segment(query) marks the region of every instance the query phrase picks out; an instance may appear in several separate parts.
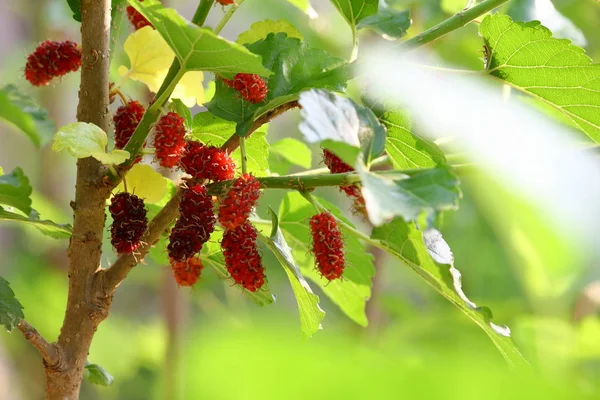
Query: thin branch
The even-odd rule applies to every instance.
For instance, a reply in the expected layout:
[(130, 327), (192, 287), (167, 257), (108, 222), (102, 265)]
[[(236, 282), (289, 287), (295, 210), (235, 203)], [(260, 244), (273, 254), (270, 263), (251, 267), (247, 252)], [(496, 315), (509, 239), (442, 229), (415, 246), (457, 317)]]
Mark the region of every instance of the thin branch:
[(411, 47), (418, 47), (431, 42), (451, 32), (464, 26), (477, 18), (509, 1), (510, 0), (486, 0), (468, 9), (459, 12), (447, 19), (427, 30), (401, 43), (401, 45)]
[(215, 28), (214, 30), (215, 34), (219, 34), (225, 25), (241, 5), (244, 1), (245, 0), (236, 0), (231, 7), (223, 17)]
[[(141, 240), (141, 244), (137, 249), (135, 254), (123, 254), (107, 269), (99, 270), (96, 275), (96, 280), (95, 285), (99, 285), (102, 289), (103, 296), (110, 297), (117, 287), (126, 277), (131, 269), (137, 265), (138, 261), (146, 256), (150, 249), (159, 239), (161, 234), (165, 231), (178, 215), (179, 202), (182, 194), (181, 187), (176, 193), (159, 212), (149, 224), (147, 230)], [(283, 104), (260, 117), (256, 120), (248, 134), (248, 136), (259, 128), (284, 112), (298, 106), (297, 100), (292, 102)], [(235, 150), (239, 144), (239, 136), (234, 134), (222, 145), (221, 149), (231, 152)]]
[(26, 340), (28, 341), (37, 349), (45, 363), (50, 366), (58, 365), (60, 359), (58, 350), (55, 344), (48, 343), (36, 329), (23, 319), (17, 325), (17, 327), (23, 335)]

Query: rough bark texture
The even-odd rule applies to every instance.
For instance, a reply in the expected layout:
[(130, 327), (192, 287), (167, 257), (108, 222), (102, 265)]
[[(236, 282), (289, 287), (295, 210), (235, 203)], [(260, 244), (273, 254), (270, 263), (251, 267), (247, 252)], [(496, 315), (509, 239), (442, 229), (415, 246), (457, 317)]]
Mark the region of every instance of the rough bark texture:
[[(78, 399), (83, 372), (91, 342), (98, 325), (108, 314), (109, 301), (94, 298), (92, 285), (94, 273), (99, 267), (105, 217), (104, 206), (110, 190), (100, 183), (103, 172), (103, 166), (93, 158), (78, 159), (75, 201), (71, 203), (74, 213), (73, 231), (68, 250), (69, 264), (69, 292), (65, 317), (57, 345), (59, 356), (57, 362), (53, 364), (44, 363), (47, 381), (46, 392), (47, 399)], [(94, 123), (107, 132), (109, 125), (108, 91), (109, 83), (109, 52), (110, 0), (83, 0), (81, 4), (82, 26), (81, 24), (83, 58), (77, 115), (78, 121)]]

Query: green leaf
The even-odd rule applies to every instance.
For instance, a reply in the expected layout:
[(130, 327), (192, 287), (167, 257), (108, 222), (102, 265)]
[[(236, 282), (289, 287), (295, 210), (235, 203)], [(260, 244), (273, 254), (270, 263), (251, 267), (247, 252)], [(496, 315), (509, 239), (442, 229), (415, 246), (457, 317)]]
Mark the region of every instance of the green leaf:
[(356, 34), (356, 26), (362, 19), (376, 14), (378, 10), (379, 0), (331, 0), (331, 1), (351, 27), (354, 37)]
[(311, 5), (309, 0), (287, 0), (287, 2), (293, 5), (305, 13), (311, 18), (316, 18), (319, 16)]
[(465, 296), (460, 285), (460, 272), (451, 265), (437, 265), (432, 256), (445, 263), (449, 258), (445, 251), (436, 251), (436, 247), (440, 245), (438, 239), (430, 242), (430, 251), (426, 245), (422, 233), (416, 227), (414, 223), (407, 223), (398, 218), (393, 221), (374, 229), (372, 235), (372, 239), (380, 241), (383, 249), (410, 267), (430, 285), (449, 301), (456, 306), (485, 331), (508, 362), (513, 365), (523, 365), (527, 363), (511, 339), (509, 329), (491, 323), (492, 313), (487, 307), (478, 307)]
[(54, 137), (52, 148), (56, 153), (66, 149), (73, 157), (80, 158), (93, 157), (104, 164), (119, 164), (125, 161), (129, 158), (129, 152), (123, 150), (115, 149), (110, 152), (106, 152), (106, 148), (108, 141), (107, 135), (103, 130), (93, 123), (76, 122), (61, 127)]
[(386, 127), (387, 131), (386, 151), (390, 158), (395, 169), (408, 169), (427, 168), (439, 166), (445, 164), (446, 160), (444, 154), (435, 143), (424, 139), (412, 132), (411, 121), (408, 112), (398, 109), (388, 109), (377, 115), (380, 122)]
[(302, 142), (293, 138), (284, 138), (272, 144), (269, 149), (270, 155), (269, 165), (271, 171), (276, 171), (282, 174), (286, 173), (291, 165), (297, 165), (307, 169), (311, 167), (312, 163), (312, 155), (310, 149)]
[(135, 0), (129, 0), (129, 4), (147, 18), (168, 43), (175, 53), (183, 69), (187, 71), (196, 70), (209, 71), (229, 77), (239, 73), (248, 73), (266, 76), (270, 75), (270, 71), (262, 66), (260, 57), (252, 53), (242, 46), (218, 36), (208, 28), (201, 28), (183, 18), (173, 9), (163, 7), (158, 0), (146, 0), (142, 2)]
[(4, 325), (8, 331), (12, 331), (12, 330), (24, 316), (22, 311), (23, 307), (15, 297), (14, 293), (10, 287), (9, 282), (0, 277), (0, 324)]
[(439, 211), (458, 209), (458, 199), (461, 195), (458, 178), (449, 169), (444, 167), (422, 170), (409, 176), (399, 173), (395, 175), (385, 175), (367, 171), (365, 167), (358, 163), (357, 170), (361, 177), (362, 191), (365, 201), (369, 219), (377, 227), (399, 215), (407, 221), (415, 220), (423, 211), (430, 216)]
[(532, 95), (555, 107), (568, 117), (584, 132), (596, 142), (600, 141), (600, 77), (600, 65), (592, 64), (592, 60), (585, 54), (584, 50), (571, 44), (569, 40), (552, 38), (552, 32), (536, 21), (525, 23), (515, 23), (508, 16), (496, 14), (485, 18), (480, 25), (479, 29), (490, 52), (487, 68), (489, 73), (516, 88)]
[[(315, 89), (301, 93), (300, 99), (302, 122), (299, 127), (305, 138), (310, 143), (322, 142), (328, 140), (342, 143), (361, 149), (366, 164), (384, 152), (386, 137), (386, 130), (379, 122), (372, 110), (338, 94), (320, 89)], [(337, 148), (333, 148), (334, 152), (350, 165), (354, 165), (356, 158), (350, 159), (345, 157), (352, 155), (347, 151), (337, 153)], [(345, 146), (337, 146), (341, 149)]]
[(71, 233), (72, 229), (70, 224), (60, 224), (47, 220), (40, 220), (34, 209), (28, 218), (19, 214), (8, 211), (0, 207), (0, 220), (20, 222), (33, 225), (45, 235), (53, 238), (62, 239), (66, 239), (71, 237)]
[(0, 89), (0, 118), (12, 124), (26, 134), (32, 141), (38, 147), (46, 143), (51, 136), (55, 128), (53, 123), (49, 118), (47, 111), (41, 108), (29, 97), (20, 92), (14, 85), (6, 85)]
[[(194, 138), (204, 143), (216, 146), (220, 146), (235, 133), (235, 123), (217, 117), (208, 112), (204, 112), (195, 114), (191, 135)], [(269, 163), (268, 165), (269, 151), (269, 146), (266, 140), (266, 129), (263, 125), (261, 129), (253, 133), (246, 141), (246, 150), (248, 171), (256, 176), (264, 176), (268, 175)], [(231, 155), (238, 166), (241, 166), (241, 152), (238, 147)]]
[(253, 43), (266, 38), (271, 33), (285, 33), (288, 37), (293, 38), (304, 39), (301, 33), (296, 28), (296, 27), (289, 22), (284, 20), (272, 21), (274, 20), (265, 20), (256, 22), (251, 25), (250, 29), (240, 34), (236, 42), (242, 44)]
[(0, 175), (0, 204), (6, 205), (17, 209), (21, 211), (26, 215), (30, 215), (32, 211), (30, 197), (33, 190), (29, 182), (29, 179), (24, 174), (21, 168), (17, 167), (9, 174)]
[(259, 239), (272, 251), (283, 267), (287, 275), (296, 298), (300, 315), (301, 327), (304, 334), (309, 337), (321, 329), (321, 322), (325, 316), (325, 312), (319, 307), (319, 297), (315, 295), (303, 276), (293, 257), (292, 251), (279, 228), (277, 216), (273, 210), (269, 208), (269, 212), (272, 218), (273, 223), (272, 230), (270, 237), (259, 234)]
[(193, 118), (190, 109), (179, 99), (173, 99), (169, 105), (170, 110), (176, 113), (184, 119), (184, 123), (187, 130), (191, 130), (193, 122)]
[(81, 22), (81, 0), (67, 0), (69, 7), (73, 13), (73, 19), (78, 22)]
[(374, 15), (368, 16), (360, 20), (356, 27), (357, 29), (361, 29), (365, 28), (374, 30), (378, 34), (388, 38), (398, 39), (404, 36), (411, 25), (411, 20), (409, 11), (403, 11), (399, 12), (392, 9), (383, 9)]
[(346, 64), (344, 60), (333, 57), (323, 50), (310, 48), (306, 42), (295, 38), (289, 38), (285, 33), (269, 34), (265, 39), (252, 44), (247, 45), (248, 49), (258, 55), (262, 56), (264, 66), (273, 71), (273, 75), (268, 79), (268, 92), (264, 102), (256, 104), (250, 103), (242, 99), (238, 92), (228, 86), (219, 78), (216, 83), (216, 92), (214, 97), (206, 106), (212, 113), (226, 120), (237, 122), (236, 132), (244, 137), (254, 121), (259, 117), (281, 105), (298, 99), (298, 95), (302, 90), (321, 87), (335, 89), (342, 89), (345, 85), (347, 79)]
[[(365, 312), (366, 301), (371, 297), (372, 278), (374, 274), (373, 258), (371, 254), (366, 252), (364, 244), (353, 236), (346, 236), (345, 241), (345, 253), (347, 262), (343, 277), (339, 280), (329, 281), (321, 276), (315, 267), (314, 258), (310, 252), (311, 235), (307, 220), (316, 213), (313, 207), (298, 192), (290, 192), (284, 199), (279, 210), (279, 227), (287, 241), (292, 249), (294, 257), (301, 269), (302, 274), (318, 285), (325, 294), (352, 320), (363, 327), (368, 324)], [(351, 224), (336, 207), (321, 199), (317, 199), (320, 203), (327, 207), (330, 212), (350, 225)]]
[(105, 369), (101, 366), (97, 364), (92, 364), (86, 361), (86, 363), (83, 375), (89, 382), (98, 385), (105, 386), (109, 386), (114, 383), (114, 379), (112, 375)]

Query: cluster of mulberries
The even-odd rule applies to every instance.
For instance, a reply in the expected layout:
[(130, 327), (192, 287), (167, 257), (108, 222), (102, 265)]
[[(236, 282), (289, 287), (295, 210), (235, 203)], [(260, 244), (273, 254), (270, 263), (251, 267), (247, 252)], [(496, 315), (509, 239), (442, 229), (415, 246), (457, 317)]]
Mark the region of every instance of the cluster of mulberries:
[(154, 128), (155, 134), (154, 140), (155, 154), (155, 158), (159, 161), (160, 165), (166, 168), (172, 168), (178, 164), (186, 144), (184, 137), (186, 133), (184, 123), (184, 119), (176, 113), (170, 112), (161, 117)]
[[(153, 27), (151, 23), (140, 13), (131, 6), (127, 6), (126, 11), (129, 20), (135, 29), (138, 30), (146, 26), (150, 26)], [(137, 1), (143, 2), (143, 0), (139, 0)]]
[(182, 261), (172, 261), (171, 264), (172, 269), (176, 282), (181, 286), (192, 286), (196, 283), (200, 276), (203, 268), (203, 265), (201, 261), (198, 257), (191, 257), (187, 259)]
[(219, 209), (219, 221), (223, 228), (230, 229), (234, 229), (243, 224), (248, 218), (260, 196), (260, 184), (254, 176), (248, 174), (244, 174), (236, 180), (222, 200)]
[(197, 184), (184, 190), (179, 206), (179, 211), (180, 215), (174, 227), (171, 232), (167, 248), (169, 256), (172, 262), (184, 261), (193, 256), (201, 250), (203, 245), (208, 241), (216, 223), (216, 218), (213, 211), (213, 204), (211, 196), (207, 192), (205, 186)]
[(238, 73), (232, 80), (223, 79), (223, 83), (239, 92), (243, 99), (252, 103), (260, 103), (265, 99), (268, 91), (265, 81), (259, 76), (255, 74)]
[(53, 78), (62, 76), (68, 73), (77, 71), (81, 65), (81, 49), (77, 44), (71, 41), (56, 42), (47, 40), (40, 44), (33, 53), (28, 56), (24, 72), (25, 77), (33, 86), (43, 86), (48, 85)]
[(345, 260), (343, 248), (343, 243), (340, 230), (334, 217), (328, 212), (323, 212), (313, 216), (310, 220), (310, 226), (312, 238), (312, 249), (318, 269), (322, 276), (331, 281), (342, 276), (345, 266)]
[(265, 284), (265, 275), (261, 257), (258, 251), (256, 243), (257, 235), (256, 229), (247, 219), (243, 224), (234, 229), (230, 229), (225, 232), (221, 244), (226, 264), (227, 270), (235, 282), (251, 292), (256, 292)]
[[(327, 166), (331, 173), (345, 173), (354, 171), (354, 168), (347, 164), (333, 153), (327, 150), (323, 150), (323, 159), (326, 166)], [(348, 186), (341, 186), (340, 189), (350, 197), (353, 198), (355, 211), (364, 215), (366, 211), (365, 206), (365, 201), (360, 189), (357, 185), (352, 185)]]
[(139, 246), (141, 237), (146, 230), (148, 222), (145, 208), (143, 200), (133, 194), (122, 192), (113, 196), (109, 208), (113, 221), (111, 228), (111, 242), (116, 251), (120, 254), (133, 252)]
[(135, 131), (145, 112), (145, 107), (136, 101), (130, 101), (130, 102), (118, 108), (113, 118), (115, 133), (115, 147), (118, 149), (122, 149), (125, 147)]
[(208, 146), (196, 141), (188, 141), (185, 148), (179, 164), (184, 171), (197, 179), (217, 181), (233, 179), (235, 170), (235, 164), (227, 152), (216, 147), (212, 146)]

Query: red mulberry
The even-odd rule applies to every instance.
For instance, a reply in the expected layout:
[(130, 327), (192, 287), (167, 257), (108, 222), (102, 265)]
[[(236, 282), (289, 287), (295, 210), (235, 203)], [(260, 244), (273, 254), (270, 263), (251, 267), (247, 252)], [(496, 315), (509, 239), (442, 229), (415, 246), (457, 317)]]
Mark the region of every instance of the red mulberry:
[(224, 6), (225, 6), (229, 5), (234, 4), (234, 0), (216, 0), (217, 2), (218, 3)]
[(139, 246), (140, 240), (147, 227), (148, 222), (143, 200), (133, 194), (122, 192), (113, 196), (109, 210), (113, 219), (111, 230), (111, 242), (113, 246), (119, 254), (132, 252)]
[(113, 118), (115, 130), (115, 147), (119, 150), (124, 148), (135, 131), (145, 112), (145, 107), (136, 101), (131, 101), (128, 103), (118, 108)]
[(260, 196), (260, 184), (256, 178), (248, 174), (244, 174), (235, 181), (222, 201), (219, 210), (219, 222), (225, 228), (230, 229), (234, 229), (243, 224), (248, 218), (257, 201)]
[[(127, 15), (129, 20), (136, 30), (138, 30), (146, 26), (150, 26), (153, 27), (151, 23), (140, 13), (132, 6), (128, 6), (126, 9)], [(138, 0), (141, 2), (144, 0)]]
[(198, 257), (191, 257), (186, 260), (182, 261), (177, 261), (171, 260), (171, 265), (176, 282), (181, 286), (192, 286), (196, 283), (200, 276), (203, 268), (203, 265), (201, 261)]
[(334, 217), (329, 212), (323, 212), (313, 216), (310, 221), (310, 225), (312, 237), (312, 251), (314, 255), (317, 266), (322, 276), (331, 281), (342, 276), (345, 266), (345, 261), (343, 249), (343, 243), (340, 230)]
[(172, 168), (178, 164), (186, 144), (184, 137), (186, 133), (183, 118), (174, 112), (169, 112), (160, 118), (155, 127), (155, 136), (154, 140), (155, 154), (156, 159), (159, 161), (160, 165), (166, 168)]
[[(323, 157), (325, 165), (327, 166), (331, 173), (345, 173), (354, 171), (354, 168), (347, 164), (333, 153), (327, 150), (323, 150)], [(346, 194), (354, 199), (354, 205), (357, 212), (365, 214), (365, 202), (360, 189), (357, 185), (352, 185), (348, 186), (340, 186), (340, 190), (344, 191)]]
[(265, 81), (259, 76), (255, 74), (238, 73), (232, 80), (223, 79), (223, 82), (228, 86), (238, 91), (245, 100), (252, 103), (260, 103), (265, 99), (268, 91)]
[(171, 232), (169, 243), (167, 247), (168, 253), (170, 258), (175, 261), (183, 261), (191, 257), (202, 249), (203, 244), (209, 240), (210, 236), (213, 231), (216, 220), (213, 210), (213, 204), (211, 196), (206, 192), (206, 188), (202, 185), (198, 184), (184, 191), (179, 207), (180, 216)]
[(81, 65), (81, 49), (77, 44), (71, 41), (56, 42), (54, 41), (45, 41), (38, 46), (34, 52), (27, 57), (27, 61), (24, 73), (26, 79), (34, 86), (46, 86), (53, 78), (62, 76), (68, 73), (77, 71)]
[(255, 227), (247, 220), (245, 223), (232, 230), (227, 230), (223, 237), (221, 245), (222, 247), (227, 269), (232, 278), (235, 282), (251, 292), (255, 292), (261, 288), (265, 282), (265, 275), (261, 257), (256, 246), (257, 232)]
[(199, 142), (195, 141), (188, 141), (182, 157), (180, 161), (180, 165), (185, 172), (198, 179), (204, 179), (213, 180), (215, 182), (234, 178), (235, 164), (227, 152), (213, 146), (206, 146)]

